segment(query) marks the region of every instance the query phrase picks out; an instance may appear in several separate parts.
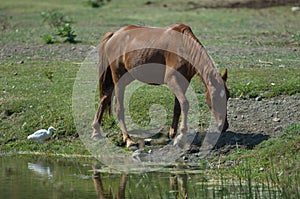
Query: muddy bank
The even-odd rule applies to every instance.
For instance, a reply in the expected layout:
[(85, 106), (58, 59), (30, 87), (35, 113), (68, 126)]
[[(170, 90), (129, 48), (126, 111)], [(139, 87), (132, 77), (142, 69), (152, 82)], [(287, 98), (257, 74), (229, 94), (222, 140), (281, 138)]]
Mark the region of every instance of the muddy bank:
[[(230, 125), (228, 131), (221, 134), (214, 148), (208, 156), (210, 158), (215, 158), (221, 155), (228, 155), (238, 148), (243, 149), (252, 149), (257, 145), (273, 136), (277, 136), (286, 128), (291, 125), (299, 123), (300, 113), (300, 95), (296, 96), (279, 96), (269, 99), (255, 98), (257, 99), (229, 99), (228, 104), (228, 118)], [(198, 153), (201, 147), (201, 143), (202, 139), (197, 138), (188, 154), (183, 157), (190, 162), (198, 162)]]

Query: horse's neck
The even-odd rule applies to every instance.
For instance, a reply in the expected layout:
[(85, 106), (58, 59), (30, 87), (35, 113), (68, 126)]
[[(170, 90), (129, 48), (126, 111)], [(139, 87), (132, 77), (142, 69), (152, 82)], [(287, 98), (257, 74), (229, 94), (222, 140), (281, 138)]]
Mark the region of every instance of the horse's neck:
[(214, 79), (219, 77), (219, 75), (216, 69), (212, 60), (208, 54), (203, 46), (201, 46), (200, 53), (200, 55), (197, 61), (199, 63), (199, 67), (197, 68), (199, 72), (199, 76), (200, 75), (203, 82), (206, 86), (214, 86)]

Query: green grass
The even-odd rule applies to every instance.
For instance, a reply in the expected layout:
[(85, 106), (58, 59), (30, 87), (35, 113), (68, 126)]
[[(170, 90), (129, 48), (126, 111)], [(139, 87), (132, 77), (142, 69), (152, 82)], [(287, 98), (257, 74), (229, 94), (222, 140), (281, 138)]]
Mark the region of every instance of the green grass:
[[(280, 198), (299, 198), (300, 194), (300, 186), (299, 188), (300, 174), (299, 172), (300, 168), (300, 125), (296, 124), (291, 126), (283, 132), (280, 136), (271, 138), (269, 140), (265, 141), (257, 146), (251, 151), (242, 149), (237, 151), (231, 155), (221, 158), (222, 164), (233, 163), (233, 166), (220, 168), (219, 172), (227, 178), (247, 185), (251, 189), (256, 186), (264, 187), (266, 189), (277, 190), (280, 195)], [(254, 192), (254, 190), (250, 190), (249, 193)]]
[[(11, 66), (1, 66), (1, 93), (1, 106), (0, 110), (1, 116), (1, 130), (2, 134), (0, 138), (1, 150), (25, 151), (39, 150), (56, 153), (80, 153), (85, 151), (80, 148), (73, 150), (74, 147), (79, 144), (82, 145), (77, 138), (77, 136), (72, 116), (71, 103), (72, 88), (78, 67), (70, 62), (64, 61), (52, 61), (49, 65), (49, 62), (38, 60), (26, 60), (23, 65)], [(43, 128), (47, 128), (51, 125), (59, 128), (54, 134), (53, 140), (42, 146), (35, 144), (37, 143), (27, 141), (26, 137), (38, 129)], [(61, 148), (63, 142), (65, 147)]]
[[(259, 69), (235, 69), (231, 70), (231, 74), (232, 78), (228, 80), (228, 84), (230, 88), (232, 98), (233, 97), (242, 97), (251, 98), (255, 97), (260, 96), (267, 98), (282, 95), (291, 95), (299, 93), (300, 88), (299, 77), (299, 69), (263, 69)], [(235, 79), (236, 76), (240, 77), (237, 79)]]

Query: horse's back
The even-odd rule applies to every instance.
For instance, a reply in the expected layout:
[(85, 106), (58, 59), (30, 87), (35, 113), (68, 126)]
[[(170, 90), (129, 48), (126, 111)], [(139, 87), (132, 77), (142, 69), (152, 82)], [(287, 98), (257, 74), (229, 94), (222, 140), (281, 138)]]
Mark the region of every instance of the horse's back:
[(175, 31), (181, 33), (188, 32), (193, 35), (193, 34), (190, 27), (186, 25), (181, 23), (176, 23), (178, 24), (173, 24), (168, 26), (162, 27), (141, 26), (137, 25), (128, 25), (123, 27), (118, 30), (111, 32), (106, 33), (102, 39), (103, 40), (107, 38), (111, 38), (112, 36), (115, 38), (120, 38), (125, 36), (126, 34), (127, 38), (129, 35), (132, 39), (136, 37), (140, 37), (145, 38), (145, 43), (147, 40), (146, 38), (150, 39), (150, 38), (154, 37), (158, 38), (159, 37), (167, 37), (170, 32)]
[(183, 47), (183, 43), (184, 35), (189, 35), (193, 38), (196, 38), (191, 31), (190, 27), (186, 25), (182, 24), (174, 24), (164, 27), (151, 27), (145, 26), (131, 25), (125, 26), (118, 30), (113, 32), (106, 33), (102, 39), (103, 44), (105, 41), (106, 49), (107, 53), (112, 54), (118, 53), (119, 55), (123, 55), (125, 50), (127, 52), (129, 51), (145, 49), (149, 48), (158, 49), (163, 49), (167, 50), (169, 48), (174, 49)]
[[(188, 38), (186, 35), (192, 34), (189, 39), (194, 36), (189, 26), (182, 24), (174, 24), (164, 27), (152, 27), (132, 25), (125, 26), (113, 33), (107, 33), (107, 37), (108, 39), (105, 44), (105, 53), (110, 63), (114, 63), (111, 70), (117, 71), (115, 67), (125, 67), (125, 72), (131, 69), (145, 64), (154, 63), (163, 65), (168, 64), (175, 70), (179, 70), (190, 71), (189, 77), (194, 75), (194, 70), (179, 68), (184, 65), (187, 66), (188, 62), (183, 58), (186, 53), (184, 39)], [(165, 74), (162, 70), (160, 74)], [(159, 78), (163, 79), (164, 77)], [(152, 70), (153, 66), (151, 66)]]

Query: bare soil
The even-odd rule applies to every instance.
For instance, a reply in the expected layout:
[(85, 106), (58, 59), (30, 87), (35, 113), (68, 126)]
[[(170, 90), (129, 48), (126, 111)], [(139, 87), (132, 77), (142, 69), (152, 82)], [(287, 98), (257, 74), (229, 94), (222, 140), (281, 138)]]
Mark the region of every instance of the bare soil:
[(300, 4), (297, 0), (243, 0), (245, 1), (237, 0), (229, 0), (225, 1), (221, 0), (218, 0), (214, 1), (200, 1), (202, 2), (194, 1), (188, 1), (188, 4), (193, 5), (194, 9), (201, 8), (254, 8), (256, 9), (269, 7), (290, 5), (295, 6)]
[(83, 60), (94, 47), (90, 45), (76, 44), (64, 44), (42, 45), (37, 45), (15, 44), (9, 44), (1, 45), (0, 43), (0, 60), (16, 60), (19, 62), (26, 61), (26, 59), (49, 60), (49, 61), (56, 60)]
[[(258, 9), (270, 7), (281, 6), (299, 6), (300, 2), (297, 0), (242, 0), (244, 1), (238, 0), (213, 0), (215, 1), (207, 0), (192, 0), (190, 1), (176, 2), (182, 6), (183, 5), (187, 5), (189, 11), (190, 10), (194, 10), (204, 8), (249, 8)], [(151, 6), (161, 6), (168, 7), (168, 3), (165, 2), (159, 3), (155, 1), (147, 1), (146, 0), (145, 5)], [(174, 4), (174, 2), (171, 3)]]
[(229, 155), (234, 149), (238, 148), (251, 149), (263, 141), (269, 139), (270, 137), (277, 136), (289, 126), (295, 124), (299, 124), (300, 114), (300, 95), (296, 96), (279, 96), (268, 99), (255, 98), (257, 99), (243, 99), (231, 98), (228, 102), (228, 118), (230, 126), (227, 132), (222, 133), (212, 153), (214, 155)]

